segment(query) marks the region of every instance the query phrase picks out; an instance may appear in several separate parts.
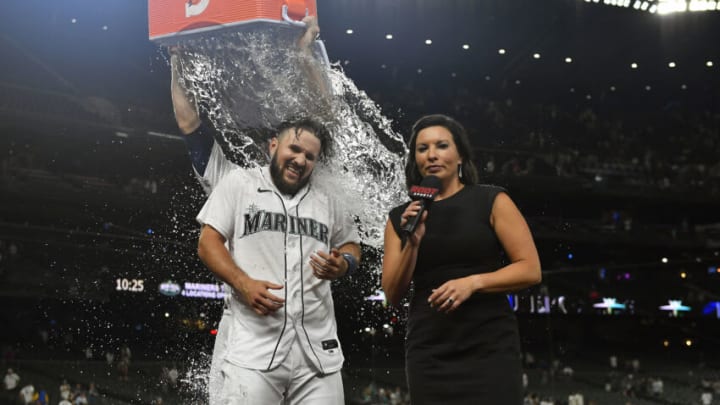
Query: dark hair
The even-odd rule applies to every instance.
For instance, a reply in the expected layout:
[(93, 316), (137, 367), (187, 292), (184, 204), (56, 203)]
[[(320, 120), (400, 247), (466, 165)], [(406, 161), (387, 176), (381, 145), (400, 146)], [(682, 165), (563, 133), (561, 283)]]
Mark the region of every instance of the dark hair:
[(284, 121), (277, 126), (276, 131), (276, 136), (280, 137), (285, 130), (291, 129), (295, 129), (294, 134), (297, 138), (301, 129), (312, 133), (321, 142), (320, 157), (322, 159), (328, 156), (331, 151), (331, 138), (330, 133), (326, 126), (317, 120), (309, 117), (301, 117), (299, 118), (291, 118)]
[(476, 184), (479, 179), (478, 172), (474, 162), (473, 152), (466, 132), (464, 128), (459, 122), (448, 116), (440, 114), (433, 114), (424, 116), (417, 120), (413, 126), (411, 136), (409, 142), (409, 153), (405, 169), (406, 183), (408, 189), (420, 183), (422, 179), (415, 160), (415, 152), (417, 136), (420, 131), (426, 128), (434, 126), (440, 126), (446, 128), (452, 135), (455, 144), (459, 154), (462, 159), (462, 176), (459, 181), (464, 184)]

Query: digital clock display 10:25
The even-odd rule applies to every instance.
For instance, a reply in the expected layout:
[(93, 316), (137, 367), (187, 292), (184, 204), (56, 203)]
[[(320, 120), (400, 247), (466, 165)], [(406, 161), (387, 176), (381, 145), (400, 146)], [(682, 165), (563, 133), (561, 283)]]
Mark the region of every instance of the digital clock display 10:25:
[(139, 292), (144, 292), (144, 281), (146, 280), (140, 279), (117, 278), (115, 287), (116, 291)]

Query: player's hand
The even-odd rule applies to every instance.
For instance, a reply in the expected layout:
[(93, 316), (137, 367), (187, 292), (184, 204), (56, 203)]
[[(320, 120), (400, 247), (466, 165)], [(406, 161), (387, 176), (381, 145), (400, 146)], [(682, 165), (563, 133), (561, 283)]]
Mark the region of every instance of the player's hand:
[[(429, 212), (425, 211), (422, 216), (420, 220), (413, 233), (409, 236), (409, 241), (412, 246), (418, 246), (423, 237), (425, 233), (425, 222), (427, 218), (428, 213)], [(404, 226), (408, 222), (410, 218), (417, 216), (420, 209), (420, 201), (412, 201), (408, 206), (401, 216), (400, 227)]]
[(330, 253), (319, 251), (316, 252), (310, 256), (310, 265), (313, 270), (313, 273), (317, 278), (325, 280), (333, 280), (342, 277), (347, 272), (348, 264), (344, 257), (341, 254), (338, 249), (332, 247)]
[(306, 26), (304, 32), (298, 41), (298, 47), (302, 49), (308, 49), (311, 44), (317, 39), (320, 33), (320, 29), (318, 23), (317, 16), (307, 16), (302, 19), (302, 21)]
[(449, 313), (455, 310), (473, 294), (471, 281), (467, 278), (460, 278), (447, 281), (439, 287), (433, 290), (428, 299), (430, 306), (437, 309), (438, 312)]
[(239, 293), (241, 301), (252, 308), (258, 315), (267, 315), (275, 312), (284, 305), (284, 299), (272, 294), (269, 290), (276, 289), (283, 289), (282, 285), (262, 280), (256, 280), (248, 277), (236, 291)]

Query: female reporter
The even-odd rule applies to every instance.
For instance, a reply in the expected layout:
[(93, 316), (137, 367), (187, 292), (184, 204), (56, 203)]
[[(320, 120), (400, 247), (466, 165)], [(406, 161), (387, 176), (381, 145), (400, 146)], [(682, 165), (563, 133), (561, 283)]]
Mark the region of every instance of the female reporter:
[(385, 231), (382, 285), (388, 301), (397, 307), (413, 282), (414, 290), (410, 302), (406, 341), (406, 370), (412, 404), (457, 404), (510, 405), (522, 403), (520, 344), (516, 319), (505, 294), (540, 282), (541, 274), (539, 258), (532, 236), (524, 218), (503, 188), (477, 184), (478, 174), (472, 159), (470, 144), (464, 128), (452, 118), (442, 115), (430, 115), (421, 118), (414, 124), (409, 146), (410, 152), (405, 170), (408, 189), (426, 176), (433, 175), (440, 179), (441, 188), (430, 210), (423, 213), (417, 226), (404, 243), (400, 227), (419, 212), (420, 202), (405, 203), (391, 210)]

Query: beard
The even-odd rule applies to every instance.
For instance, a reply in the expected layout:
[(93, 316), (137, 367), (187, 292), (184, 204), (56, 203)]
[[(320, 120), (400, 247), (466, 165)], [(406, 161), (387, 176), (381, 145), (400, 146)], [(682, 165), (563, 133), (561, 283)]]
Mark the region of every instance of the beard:
[[(294, 195), (309, 182), (309, 176), (299, 178), (297, 184), (291, 184), (285, 181), (283, 177), (283, 170), (287, 167), (281, 167), (277, 159), (277, 153), (271, 158), (270, 169), (271, 177), (274, 184), (282, 194), (290, 195)], [(304, 175), (304, 169), (303, 169), (300, 176)]]

